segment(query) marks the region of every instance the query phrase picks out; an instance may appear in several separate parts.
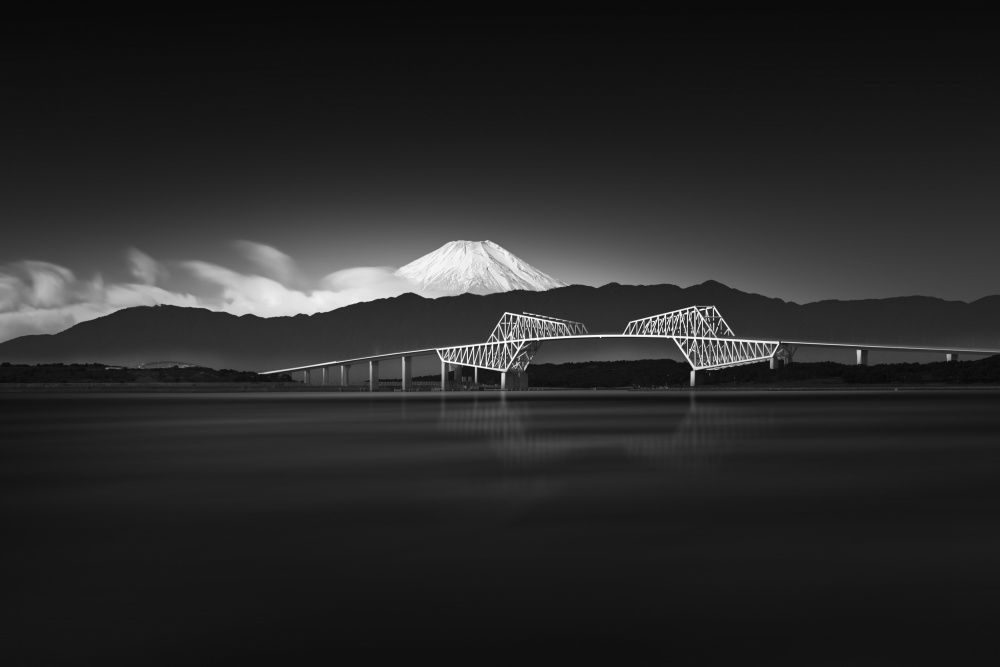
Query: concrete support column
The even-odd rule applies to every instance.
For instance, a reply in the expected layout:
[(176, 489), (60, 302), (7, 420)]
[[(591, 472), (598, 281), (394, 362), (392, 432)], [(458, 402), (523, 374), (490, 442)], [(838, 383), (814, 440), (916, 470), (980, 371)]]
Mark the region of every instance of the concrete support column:
[(407, 391), (411, 391), (412, 365), (412, 356), (403, 356), (401, 360), (401, 390), (405, 392)]
[(329, 371), (328, 367), (322, 367), (321, 372), (321, 384), (324, 386), (328, 385), (329, 377)]
[(868, 349), (857, 349), (857, 365), (868, 365)]
[(478, 372), (479, 368), (478, 367), (474, 367), (474, 384), (478, 385)]
[(304, 384), (309, 385), (311, 384), (311, 373), (309, 369), (303, 371), (303, 380)]
[(947, 353), (946, 356), (946, 361), (950, 362), (953, 361), (958, 361), (958, 354), (954, 353)]
[(447, 390), (448, 364), (442, 360), (441, 363), (441, 391), (443, 392)]
[(340, 365), (341, 376), (340, 383), (342, 387), (350, 386), (350, 373), (351, 365), (347, 364)]
[(370, 379), (370, 392), (376, 392), (379, 390), (379, 361), (369, 361)]
[(500, 390), (505, 391), (508, 389), (508, 376), (507, 372), (501, 372)]
[(775, 356), (770, 357), (770, 370), (774, 370), (778, 369), (781, 365), (780, 360)]
[(694, 387), (697, 386), (698, 370), (690, 370), (690, 387)]

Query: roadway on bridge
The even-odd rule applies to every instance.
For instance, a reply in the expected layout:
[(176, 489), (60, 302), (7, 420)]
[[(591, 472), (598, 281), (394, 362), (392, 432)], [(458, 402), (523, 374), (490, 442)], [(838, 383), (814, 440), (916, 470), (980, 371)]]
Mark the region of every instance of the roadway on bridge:
[[(778, 339), (747, 339), (730, 337), (720, 338), (700, 336), (678, 336), (641, 334), (599, 333), (517, 339), (503, 342), (513, 344), (570, 340), (595, 339), (652, 339), (671, 340), (677, 338), (708, 341), (723, 340), (728, 341), (765, 342), (785, 346), (823, 348), (948, 354), (959, 355), (986, 356), (1000, 354), (1000, 350), (977, 348), (955, 347), (916, 346), (810, 341), (801, 341)], [(484, 343), (470, 343), (465, 345), (451, 345), (438, 348), (428, 348), (328, 361), (263, 372), (261, 374), (270, 374), (300, 372), (336, 366), (361, 364), (370, 362), (389, 361), (405, 357), (437, 355), (439, 350), (475, 345), (480, 345)]]

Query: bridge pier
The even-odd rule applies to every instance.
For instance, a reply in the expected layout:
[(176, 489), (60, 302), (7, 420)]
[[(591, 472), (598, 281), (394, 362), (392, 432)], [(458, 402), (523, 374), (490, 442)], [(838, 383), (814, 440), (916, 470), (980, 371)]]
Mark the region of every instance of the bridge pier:
[(351, 364), (344, 364), (340, 366), (340, 376), (341, 374), (340, 383), (341, 387), (346, 387), (350, 385), (350, 374)]
[(412, 356), (403, 356), (401, 360), (401, 390), (405, 392), (411, 391), (412, 379)]
[(303, 371), (303, 382), (306, 386), (311, 384), (311, 371), (307, 369)]
[(953, 361), (958, 361), (958, 359), (959, 355), (955, 353), (947, 353), (946, 356), (946, 361), (950, 362)]
[(519, 391), (528, 389), (528, 374), (525, 372), (501, 372), (501, 383), (500, 387), (502, 391)]
[(370, 381), (369, 392), (377, 392), (379, 389), (378, 385), (379, 381), (379, 361), (369, 361)]
[(448, 369), (448, 363), (442, 360), (441, 363), (441, 386), (440, 388), (442, 392), (447, 391)]
[(857, 365), (868, 365), (868, 349), (857, 349)]
[(693, 387), (697, 386), (698, 374), (698, 370), (690, 370), (690, 387)]
[(475, 385), (478, 385), (478, 372), (479, 368), (478, 367), (474, 367), (474, 375), (473, 380)]
[(526, 390), (528, 386), (527, 373), (518, 372), (501, 372), (501, 391), (513, 391)]
[(321, 385), (326, 386), (328, 383), (328, 367), (321, 367)]
[(775, 370), (781, 367), (781, 360), (779, 360), (777, 356), (772, 356), (770, 359), (770, 364), (769, 366), (771, 370)]

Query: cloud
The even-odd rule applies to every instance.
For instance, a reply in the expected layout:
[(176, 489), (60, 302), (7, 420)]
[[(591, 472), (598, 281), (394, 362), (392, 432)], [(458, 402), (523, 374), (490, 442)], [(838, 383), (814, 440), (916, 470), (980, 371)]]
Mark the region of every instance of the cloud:
[(126, 254), (133, 274), (145, 282), (106, 284), (99, 274), (89, 279), (80, 279), (70, 269), (51, 263), (31, 260), (19, 262), (0, 268), (0, 342), (22, 335), (55, 333), (78, 323), (106, 315), (125, 307), (164, 304), (184, 306), (199, 306), (198, 299), (192, 295), (173, 292), (145, 283), (165, 273), (157, 263), (140, 251), (131, 248)]
[(181, 261), (171, 265), (195, 280), (187, 292), (172, 291), (167, 283), (172, 275), (163, 264), (136, 248), (127, 248), (125, 255), (130, 273), (137, 282), (105, 282), (99, 274), (89, 279), (80, 279), (68, 268), (42, 261), (22, 261), (0, 268), (0, 342), (22, 335), (59, 332), (78, 323), (106, 315), (125, 307), (160, 305), (199, 307), (240, 315), (253, 314), (264, 317), (324, 312), (355, 303), (420, 291), (412, 282), (394, 275), (391, 267), (356, 267), (332, 272), (310, 286), (291, 258), (280, 250), (251, 241), (236, 241), (236, 245), (260, 274), (245, 274), (217, 264), (196, 260)]
[(407, 292), (419, 292), (419, 287), (409, 280), (395, 275), (392, 267), (355, 267), (334, 272), (323, 277), (320, 281), (320, 285), (338, 294), (341, 299), (345, 299), (350, 303), (397, 296)]
[(71, 290), (77, 279), (69, 269), (50, 263), (30, 260), (17, 263), (13, 268), (20, 274), (0, 274), (0, 278), (6, 286), (4, 303), (23, 303), (31, 307), (44, 308), (53, 308), (64, 305), (72, 296)]
[(271, 278), (284, 285), (290, 285), (301, 282), (301, 276), (292, 258), (281, 251), (273, 247), (246, 240), (237, 240), (233, 244), (256, 268), (263, 275)]
[(170, 305), (185, 307), (202, 307), (202, 302), (195, 295), (172, 292), (162, 288), (150, 285), (132, 284), (124, 284), (113, 284), (105, 288), (102, 293), (105, 303), (115, 309), (137, 306)]
[(150, 256), (135, 248), (128, 248), (126, 254), (132, 275), (145, 285), (154, 285), (159, 279), (167, 277), (168, 273), (164, 267)]
[(415, 290), (414, 285), (408, 281), (394, 277), (389, 267), (360, 267), (334, 272), (320, 280), (317, 289), (305, 290), (290, 288), (278, 281), (264, 276), (242, 274), (221, 266), (201, 261), (187, 261), (182, 265), (200, 280), (221, 288), (221, 294), (211, 307), (238, 315), (253, 314), (266, 317), (324, 312), (355, 303), (394, 296)]

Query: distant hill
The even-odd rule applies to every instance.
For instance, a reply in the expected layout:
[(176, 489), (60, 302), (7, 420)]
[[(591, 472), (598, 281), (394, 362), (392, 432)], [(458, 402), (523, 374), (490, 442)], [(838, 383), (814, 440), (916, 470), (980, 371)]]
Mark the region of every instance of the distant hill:
[(0, 366), (0, 383), (124, 383), (128, 384), (147, 383), (252, 383), (280, 382), (292, 379), (283, 375), (261, 375), (252, 372), (198, 367), (175, 367), (133, 368), (111, 367), (100, 364), (66, 364), (60, 363), (40, 365), (14, 365), (4, 361)]
[[(733, 289), (713, 280), (686, 288), (671, 285), (629, 286), (612, 283), (599, 288), (576, 285), (542, 291), (515, 291), (484, 295), (465, 294), (429, 300), (413, 294), (352, 305), (322, 314), (268, 318), (237, 316), (200, 309), (165, 306), (129, 308), (73, 327), (58, 334), (25, 336), (0, 344), (0, 360), (14, 363), (91, 362), (132, 365), (154, 359), (181, 359), (209, 367), (266, 370), (388, 352), (485, 341), (502, 312), (534, 312), (584, 322), (592, 333), (621, 332), (629, 320), (692, 305), (716, 305), (737, 335), (878, 343), (1000, 347), (1000, 295), (968, 303), (919, 296), (857, 301), (823, 301), (801, 305)], [(537, 361), (570, 361), (576, 349), (584, 360), (596, 348), (574, 343), (546, 343)], [(628, 358), (627, 343), (600, 341), (615, 358)], [(638, 357), (649, 356), (648, 347)]]

